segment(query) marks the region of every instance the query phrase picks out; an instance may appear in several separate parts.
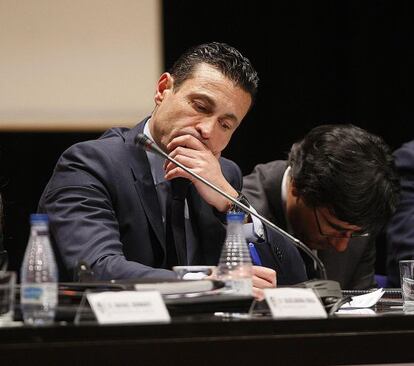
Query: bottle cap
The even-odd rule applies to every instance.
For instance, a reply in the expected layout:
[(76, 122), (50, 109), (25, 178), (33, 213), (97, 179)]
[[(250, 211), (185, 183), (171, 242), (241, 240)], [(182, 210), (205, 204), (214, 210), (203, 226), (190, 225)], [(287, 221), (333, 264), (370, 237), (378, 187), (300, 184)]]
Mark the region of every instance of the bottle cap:
[(227, 216), (227, 221), (243, 221), (245, 216), (244, 212), (238, 212), (230, 211), (229, 213), (228, 211), (226, 218)]
[(39, 222), (47, 223), (49, 222), (48, 215), (46, 214), (40, 214), (36, 213), (38, 214), (31, 214), (30, 217), (30, 222), (33, 223), (41, 223)]

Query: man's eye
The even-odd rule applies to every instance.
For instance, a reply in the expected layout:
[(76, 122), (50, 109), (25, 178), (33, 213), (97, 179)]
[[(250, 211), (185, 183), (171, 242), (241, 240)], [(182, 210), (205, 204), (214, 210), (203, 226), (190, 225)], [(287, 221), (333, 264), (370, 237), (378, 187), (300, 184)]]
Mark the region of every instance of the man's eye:
[(199, 103), (193, 103), (194, 108), (198, 111), (204, 113), (208, 113), (208, 109), (203, 105)]
[(219, 123), (222, 128), (227, 130), (231, 128), (231, 127), (232, 126), (227, 123), (223, 121), (219, 121)]

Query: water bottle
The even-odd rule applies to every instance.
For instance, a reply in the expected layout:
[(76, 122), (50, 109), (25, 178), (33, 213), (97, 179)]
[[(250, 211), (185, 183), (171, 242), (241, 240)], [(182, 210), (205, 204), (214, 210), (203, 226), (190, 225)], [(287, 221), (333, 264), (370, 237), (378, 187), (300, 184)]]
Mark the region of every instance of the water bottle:
[(217, 270), (218, 279), (224, 281), (227, 287), (232, 289), (235, 294), (252, 296), (252, 262), (245, 237), (243, 227), (244, 213), (240, 212), (229, 212), (227, 215), (227, 232), (225, 241), (222, 250)]
[(45, 325), (53, 323), (58, 300), (58, 281), (57, 268), (53, 251), (50, 243), (48, 223), (48, 216), (44, 214), (33, 214), (30, 216), (31, 228), (30, 234), (21, 269), (21, 307), (24, 323), (31, 325)]

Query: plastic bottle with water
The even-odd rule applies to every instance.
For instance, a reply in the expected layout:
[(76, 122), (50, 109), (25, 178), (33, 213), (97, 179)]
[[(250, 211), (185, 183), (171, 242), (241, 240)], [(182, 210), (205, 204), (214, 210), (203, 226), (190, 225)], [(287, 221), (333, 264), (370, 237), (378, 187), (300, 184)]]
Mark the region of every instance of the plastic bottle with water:
[(244, 213), (240, 212), (229, 212), (227, 215), (227, 232), (225, 241), (222, 250), (217, 270), (218, 279), (224, 281), (227, 287), (232, 289), (235, 294), (252, 296), (252, 263), (243, 228)]
[(45, 325), (53, 323), (58, 301), (58, 279), (56, 262), (50, 241), (49, 234), (48, 216), (44, 214), (33, 214), (30, 216), (31, 228), (30, 235), (24, 257), (23, 263), (21, 269), (21, 307), (24, 323), (30, 325)]

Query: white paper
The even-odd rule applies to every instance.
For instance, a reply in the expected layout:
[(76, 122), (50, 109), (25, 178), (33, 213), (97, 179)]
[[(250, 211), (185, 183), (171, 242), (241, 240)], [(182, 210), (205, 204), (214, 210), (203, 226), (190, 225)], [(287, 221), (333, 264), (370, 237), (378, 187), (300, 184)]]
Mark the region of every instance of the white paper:
[(271, 311), (273, 318), (327, 318), (327, 314), (320, 300), (312, 289), (302, 288), (276, 288), (272, 289), (264, 289), (265, 298)]
[(114, 292), (88, 293), (87, 296), (88, 301), (97, 319), (99, 324), (135, 323), (164, 322), (170, 322), (170, 316), (159, 291), (145, 291), (141, 292), (133, 291), (118, 291)]
[(352, 297), (351, 301), (343, 305), (342, 305), (341, 309), (352, 308), (369, 308), (375, 305), (383, 295), (385, 291), (381, 288), (377, 290), (366, 294), (365, 294)]
[(341, 309), (336, 312), (336, 314), (347, 315), (376, 315), (376, 312), (372, 309), (366, 308), (362, 308), (354, 309), (348, 308), (346, 309)]
[(194, 280), (182, 281), (164, 282), (142, 283), (138, 283), (134, 285), (135, 290), (140, 291), (157, 291), (163, 295), (170, 294), (176, 294), (193, 293), (198, 292), (198, 293), (210, 291), (214, 289), (214, 284), (212, 280)]
[(205, 273), (201, 272), (189, 272), (191, 273), (186, 273), (183, 277), (184, 280), (199, 280), (203, 279), (208, 276)]

